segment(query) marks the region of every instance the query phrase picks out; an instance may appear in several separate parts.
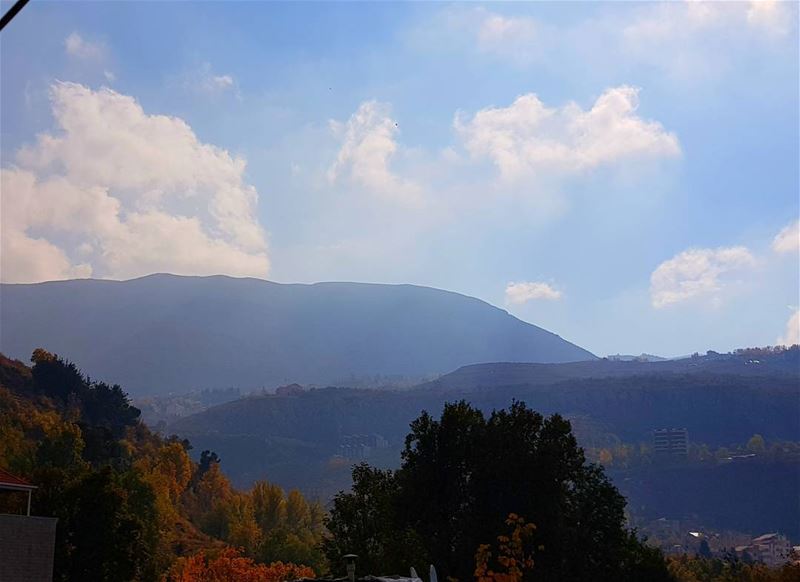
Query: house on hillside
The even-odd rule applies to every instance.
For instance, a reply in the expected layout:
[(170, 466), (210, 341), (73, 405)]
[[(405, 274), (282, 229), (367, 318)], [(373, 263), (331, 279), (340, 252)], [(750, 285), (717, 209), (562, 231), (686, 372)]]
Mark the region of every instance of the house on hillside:
[(789, 561), (793, 549), (788, 539), (784, 536), (776, 532), (772, 533), (764, 534), (753, 539), (749, 545), (741, 546), (736, 547), (736, 553), (742, 555), (747, 554), (753, 559), (761, 562), (770, 567), (775, 567), (783, 565)]
[(792, 550), (792, 546), (786, 537), (777, 533), (768, 533), (752, 539), (752, 545), (756, 550), (755, 554), (759, 560), (771, 567), (782, 565), (788, 561)]
[(31, 516), (31, 501), (32, 493), (37, 487), (22, 479), (0, 468), (0, 495), (5, 496), (3, 507), (10, 508), (17, 506), (27, 508), (19, 513), (0, 513), (0, 580), (19, 582), (39, 582), (52, 580), (57, 518)]

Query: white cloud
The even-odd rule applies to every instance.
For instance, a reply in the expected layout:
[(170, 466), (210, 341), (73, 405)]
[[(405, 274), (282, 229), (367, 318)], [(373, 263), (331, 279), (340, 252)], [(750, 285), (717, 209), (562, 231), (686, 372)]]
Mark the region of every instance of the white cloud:
[(653, 43), (689, 37), (691, 35), (706, 34), (713, 29), (732, 31), (744, 31), (749, 29), (772, 36), (784, 36), (791, 26), (792, 16), (788, 2), (772, 0), (756, 0), (749, 2), (715, 2), (688, 0), (684, 2), (672, 2), (654, 5), (643, 11), (624, 28), (624, 35), (628, 40), (649, 45)]
[(480, 27), (477, 34), (479, 42), (484, 46), (491, 47), (498, 44), (522, 41), (532, 41), (535, 37), (536, 26), (533, 20), (528, 18), (517, 18), (507, 17), (493, 13), (488, 13), (481, 23)]
[(232, 87), (234, 84), (233, 78), (229, 75), (212, 75), (209, 80), (209, 83), (211, 87), (219, 89), (226, 89)]
[(772, 244), (772, 249), (777, 253), (785, 253), (798, 252), (800, 249), (800, 220), (797, 220), (782, 229), (774, 238)]
[(755, 0), (750, 2), (746, 16), (747, 21), (750, 26), (766, 31), (768, 34), (776, 36), (783, 36), (787, 34), (792, 24), (792, 14), (789, 8), (791, 3), (778, 0)]
[(432, 52), (496, 57), (499, 66), (536, 66), (581, 78), (596, 79), (639, 73), (640, 66), (654, 69), (657, 78), (666, 78), (671, 86), (681, 93), (687, 84), (693, 86), (712, 83), (741, 70), (742, 61), (757, 58), (791, 58), (793, 46), (775, 53), (779, 42), (797, 42), (793, 34), (797, 19), (797, 2), (773, 0), (757, 0), (750, 2), (689, 1), (682, 2), (632, 2), (620, 4), (618, 9), (594, 11), (585, 17), (556, 22), (551, 19), (536, 19), (524, 14), (520, 3), (506, 11), (496, 4), (497, 13), (463, 4), (443, 8), (432, 17), (426, 16), (411, 32), (408, 38), (412, 46), (426, 56)]
[(547, 300), (552, 301), (561, 299), (563, 295), (561, 291), (556, 289), (549, 284), (544, 282), (509, 282), (505, 290), (506, 302), (513, 304), (523, 304), (529, 301), (536, 300)]
[(101, 42), (93, 42), (86, 40), (77, 32), (73, 32), (65, 39), (64, 44), (67, 54), (75, 58), (85, 60), (103, 60), (107, 55), (107, 50), (105, 45)]
[(135, 99), (107, 89), (96, 91), (75, 83), (55, 83), (51, 88), (52, 110), (59, 132), (41, 134), (35, 144), (17, 151), (16, 165), (2, 169), (2, 279), (9, 282), (28, 282), (90, 275), (117, 278), (133, 277), (159, 271), (183, 274), (223, 274), (264, 277), (269, 270), (266, 236), (255, 215), (258, 194), (244, 179), (245, 161), (217, 147), (202, 143), (182, 119), (145, 113)]
[(715, 249), (689, 249), (660, 264), (651, 275), (650, 285), (651, 302), (654, 308), (661, 308), (692, 299), (705, 297), (718, 300), (720, 293), (729, 282), (728, 276), (754, 266), (756, 260), (748, 249), (741, 246), (735, 247), (722, 247)]
[[(758, 0), (751, 2), (689, 1), (682, 2), (648, 3), (611, 23), (600, 36), (608, 46), (616, 46), (615, 57), (625, 62), (642, 63), (660, 69), (674, 82), (706, 83), (741, 70), (742, 60), (752, 58), (755, 52), (765, 49), (770, 51), (769, 58), (775, 59), (775, 42), (786, 39), (796, 17), (795, 3)], [(619, 38), (614, 37), (617, 30), (623, 31)]]
[(195, 93), (210, 97), (216, 97), (232, 91), (239, 98), (241, 98), (236, 80), (231, 74), (219, 74), (214, 71), (210, 63), (206, 62), (195, 69), (184, 73), (178, 80), (185, 90)]
[(664, 129), (660, 123), (643, 119), (636, 114), (639, 90), (628, 85), (605, 90), (588, 111), (573, 102), (557, 108), (549, 108), (533, 93), (520, 96), (508, 107), (482, 109), (469, 120), (457, 113), (454, 124), (467, 149), (474, 158), (487, 158), (495, 164), (505, 180), (513, 180), (547, 170), (572, 172), (586, 170), (632, 158), (658, 158), (679, 156), (681, 152), (677, 137)]
[(800, 310), (796, 309), (790, 317), (787, 323), (784, 335), (776, 340), (776, 344), (789, 346), (797, 344), (800, 344)]
[(529, 63), (541, 55), (543, 46), (543, 40), (540, 31), (541, 26), (531, 18), (523, 17), (509, 17), (487, 11), (483, 9), (476, 9), (476, 15), (478, 19), (477, 28), (475, 32), (478, 48), (481, 52), (494, 54), (521, 64)]
[(399, 149), (395, 137), (399, 125), (390, 116), (389, 106), (375, 101), (363, 102), (347, 122), (330, 121), (331, 129), (342, 140), (335, 162), (328, 168), (328, 179), (332, 183), (344, 177), (371, 193), (386, 197), (405, 204), (417, 205), (421, 200), (421, 188), (411, 181), (401, 177), (390, 169), (390, 161)]

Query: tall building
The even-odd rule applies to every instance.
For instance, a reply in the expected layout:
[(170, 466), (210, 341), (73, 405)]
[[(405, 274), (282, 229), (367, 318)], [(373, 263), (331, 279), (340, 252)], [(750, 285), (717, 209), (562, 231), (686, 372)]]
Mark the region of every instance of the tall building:
[(655, 453), (659, 454), (675, 456), (687, 456), (688, 452), (688, 433), (686, 428), (670, 428), (668, 429), (657, 429), (653, 431), (653, 444)]

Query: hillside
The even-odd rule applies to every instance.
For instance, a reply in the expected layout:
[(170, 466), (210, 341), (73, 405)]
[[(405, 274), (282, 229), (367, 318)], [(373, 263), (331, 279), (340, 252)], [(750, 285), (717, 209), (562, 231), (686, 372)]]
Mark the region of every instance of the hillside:
[(800, 395), (800, 374), (791, 372), (800, 352), (796, 349), (750, 362), (750, 355), (725, 359), (707, 356), (676, 362), (615, 362), (603, 361), (549, 365), (491, 364), (466, 367), (408, 391), (382, 391), (341, 388), (312, 389), (298, 394), (253, 396), (217, 406), (174, 422), (168, 429), (220, 453), (233, 479), (243, 485), (265, 474), (286, 486), (309, 486), (311, 472), (319, 479), (345, 435), (377, 433), (399, 446), (411, 420), (424, 409), (437, 413), (447, 401), (465, 399), (485, 411), (508, 406), (514, 400), (521, 400), (542, 413), (562, 413), (573, 419), (578, 437), (586, 440), (620, 439), (626, 442), (648, 442), (653, 428), (676, 426), (687, 427), (693, 440), (716, 446), (745, 441), (756, 432), (768, 439), (800, 440), (800, 420), (796, 413)]
[(728, 355), (714, 352), (675, 360), (643, 361), (606, 358), (587, 361), (553, 364), (504, 362), (467, 365), (423, 385), (419, 388), (434, 390), (459, 390), (481, 388), (495, 388), (513, 386), (533, 386), (548, 385), (568, 380), (599, 378), (614, 378), (658, 374), (718, 374), (751, 377), (755, 376), (800, 377), (800, 350), (771, 351), (763, 349), (742, 349)]
[[(78, 368), (43, 350), (36, 350), (31, 368), (0, 353), (0, 468), (36, 485), (30, 508), (32, 515), (57, 518), (53, 579), (57, 582), (80, 580), (114, 580), (180, 582), (207, 580), (205, 555), (236, 564), (239, 578), (219, 573), (215, 580), (249, 580), (263, 582), (283, 582), (308, 577), (328, 569), (324, 557), (318, 548), (323, 532), (323, 507), (295, 492), (286, 492), (266, 481), (259, 482), (253, 491), (236, 491), (221, 471), (218, 456), (208, 451), (199, 452), (199, 463), (189, 459), (190, 442), (160, 437), (140, 422), (139, 413), (120, 387), (89, 379)], [(5, 491), (0, 498), (0, 513), (22, 513), (26, 511), (25, 493)], [(284, 512), (269, 513), (266, 506), (284, 508)]]
[[(233, 481), (244, 487), (264, 476), (286, 487), (296, 487), (325, 498), (349, 486), (349, 468), (357, 459), (339, 457), (351, 436), (377, 434), (388, 440), (388, 449), (373, 451), (366, 460), (374, 466), (393, 468), (400, 465), (400, 451), (410, 423), (424, 409), (436, 417), (446, 403), (464, 399), (485, 412), (507, 407), (516, 399), (545, 414), (561, 413), (571, 420), (578, 441), (596, 461), (601, 451), (609, 451), (616, 457), (609, 473), (619, 488), (625, 493), (637, 518), (646, 522), (663, 517), (756, 534), (774, 527), (799, 537), (800, 509), (785, 490), (798, 485), (797, 443), (800, 439), (800, 374), (798, 368), (799, 348), (783, 352), (763, 353), (710, 354), (673, 362), (634, 362), (602, 361), (545, 365), (521, 364), (492, 364), (468, 366), (411, 390), (385, 391), (338, 388), (311, 389), (290, 394), (254, 396), (222, 404), (175, 421), (168, 430), (189, 438), (199, 448), (216, 450)], [(692, 451), (688, 464), (659, 466), (648, 449), (654, 428), (687, 427)], [(742, 447), (757, 433), (769, 443), (764, 455), (728, 467), (723, 459)], [(753, 486), (771, 493), (752, 497)], [(735, 486), (719, 487), (735, 475)], [(675, 501), (692, 497), (692, 504)], [(654, 494), (667, 488), (670, 495)], [(736, 510), (745, 503), (748, 511)]]
[(293, 382), (308, 384), (343, 384), (357, 377), (384, 375), (422, 378), (477, 362), (565, 362), (595, 359), (592, 354), (539, 327), (520, 321), (506, 312), (477, 299), (450, 292), (417, 286), (345, 283), (281, 284), (254, 279), (154, 275), (129, 281), (77, 280), (32, 284), (2, 285), (0, 350), (12, 357), (26, 360), (34, 348), (43, 346), (111, 381), (125, 385), (132, 394), (179, 392), (192, 389), (236, 387), (244, 390)]

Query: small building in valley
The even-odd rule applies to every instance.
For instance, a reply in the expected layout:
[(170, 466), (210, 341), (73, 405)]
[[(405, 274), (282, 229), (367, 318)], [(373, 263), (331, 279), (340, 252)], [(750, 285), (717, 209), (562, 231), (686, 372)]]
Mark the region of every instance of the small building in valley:
[(653, 444), (654, 450), (657, 455), (666, 455), (671, 456), (686, 457), (688, 453), (688, 432), (686, 428), (666, 428), (662, 429), (657, 429), (653, 431)]

